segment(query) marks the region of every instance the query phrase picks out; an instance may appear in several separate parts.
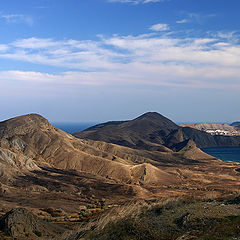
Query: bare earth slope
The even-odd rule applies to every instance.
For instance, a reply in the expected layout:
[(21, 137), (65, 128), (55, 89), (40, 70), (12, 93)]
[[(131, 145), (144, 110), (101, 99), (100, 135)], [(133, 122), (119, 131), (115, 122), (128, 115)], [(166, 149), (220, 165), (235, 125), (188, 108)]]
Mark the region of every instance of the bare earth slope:
[(230, 125), (232, 126), (238, 130), (240, 131), (240, 122), (235, 122)]
[[(144, 154), (136, 153), (136, 151), (126, 148), (109, 144), (91, 142), (84, 140), (80, 140), (50, 125), (48, 121), (39, 115), (32, 114), (9, 120), (0, 124), (1, 149), (0, 150), (1, 161), (2, 165), (11, 165), (16, 171), (37, 170), (41, 167), (52, 167), (60, 169), (75, 170), (93, 174), (120, 182), (125, 183), (135, 179), (134, 170), (136, 164), (143, 164), (148, 161), (145, 158)], [(5, 172), (2, 173), (4, 178)]]
[(182, 127), (177, 125), (170, 120), (158, 113), (154, 112), (148, 112), (137, 118), (129, 121), (121, 122), (109, 122), (104, 124), (100, 124), (80, 132), (73, 134), (75, 136), (79, 138), (89, 139), (103, 141), (117, 144), (133, 148), (149, 150), (158, 150), (163, 151), (165, 147), (175, 149), (175, 144), (190, 139), (194, 140), (198, 147), (202, 148), (209, 147), (236, 147), (240, 146), (240, 137), (222, 136), (213, 136), (203, 131), (187, 126)]
[(216, 124), (200, 123), (195, 123), (193, 124), (182, 124), (179, 126), (188, 127), (186, 126), (195, 128), (199, 130), (208, 130), (206, 129), (212, 130), (221, 129), (219, 130), (224, 130), (228, 131), (235, 130), (233, 127), (227, 124)]
[[(135, 149), (101, 141), (79, 139), (54, 127), (42, 116), (35, 114), (30, 114), (11, 119), (0, 123), (0, 216), (15, 207), (24, 207), (36, 214), (41, 218), (49, 219), (60, 225), (70, 221), (83, 221), (88, 216), (104, 209), (109, 206), (134, 199), (152, 199), (163, 197), (189, 195), (204, 195), (210, 192), (219, 195), (240, 190), (240, 165), (236, 163), (226, 163), (209, 156), (200, 150), (192, 140), (184, 140), (182, 133), (175, 124), (163, 117), (151, 121), (145, 116), (132, 122), (124, 122), (124, 128), (132, 132), (128, 143), (139, 142), (139, 135), (141, 135), (142, 142)], [(159, 123), (162, 129), (159, 134), (168, 138), (159, 138), (158, 134), (152, 135), (156, 128)], [(160, 144), (161, 139), (168, 141), (171, 148)], [(83, 213), (81, 209), (89, 209)], [(148, 137), (144, 138), (147, 132)], [(139, 149), (142, 144), (143, 149)], [(68, 228), (68, 224), (63, 227)]]
[(97, 125), (86, 130), (82, 132), (74, 134), (77, 137), (81, 138), (85, 138), (95, 140), (99, 140), (112, 143), (134, 148), (150, 150), (159, 150), (164, 151), (164, 147), (165, 139), (169, 134), (171, 132), (179, 128), (176, 124), (171, 121), (163, 116), (157, 113), (147, 113), (131, 121), (119, 122), (110, 122), (103, 124)]
[[(203, 131), (207, 131), (211, 132), (211, 131), (216, 134), (220, 134), (232, 136), (230, 135), (240, 135), (240, 132), (238, 128), (237, 127), (237, 123), (233, 123), (232, 125), (224, 124), (217, 124), (199, 123), (195, 123), (193, 124), (182, 124), (179, 126), (185, 127), (189, 127), (197, 129)], [(233, 125), (236, 124), (236, 126)]]
[[(55, 209), (61, 209), (61, 213), (65, 216), (69, 214), (79, 212), (79, 206), (96, 206), (101, 201), (102, 206), (131, 199), (150, 199), (162, 197), (197, 194), (205, 194), (210, 191), (219, 194), (227, 192), (238, 191), (240, 186), (239, 182), (240, 170), (239, 164), (222, 162), (206, 154), (199, 149), (192, 140), (186, 140), (175, 144), (175, 151), (159, 144), (150, 151), (130, 148), (100, 141), (78, 139), (54, 127), (42, 116), (35, 114), (30, 114), (5, 121), (0, 123), (0, 213), (15, 207), (25, 207), (42, 216), (46, 215), (45, 209), (51, 207)], [(166, 128), (165, 135), (177, 126), (170, 121), (170, 127)], [(177, 130), (171, 137), (175, 142), (179, 134)], [(147, 122), (146, 127), (150, 129), (155, 124)], [(137, 136), (138, 122), (135, 133), (132, 129), (132, 134)], [(128, 122), (125, 127), (129, 126)]]

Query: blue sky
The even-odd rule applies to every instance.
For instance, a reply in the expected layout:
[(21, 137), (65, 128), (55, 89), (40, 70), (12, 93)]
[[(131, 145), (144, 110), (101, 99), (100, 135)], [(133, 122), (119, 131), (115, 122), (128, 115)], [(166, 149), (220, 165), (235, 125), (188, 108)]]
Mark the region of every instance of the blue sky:
[(104, 0), (7, 0), (0, 3), (0, 113), (0, 121), (12, 117), (33, 112), (41, 114), (53, 122), (97, 122), (111, 120), (130, 119), (148, 111), (156, 111), (178, 122), (228, 122), (240, 120), (239, 108), (240, 96), (240, 23), (239, 15), (240, 0)]

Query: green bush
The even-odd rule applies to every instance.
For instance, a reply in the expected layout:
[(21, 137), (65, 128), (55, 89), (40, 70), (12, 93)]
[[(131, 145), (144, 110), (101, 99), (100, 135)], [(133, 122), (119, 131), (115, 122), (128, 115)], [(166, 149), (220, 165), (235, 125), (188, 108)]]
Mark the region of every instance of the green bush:
[(35, 229), (34, 233), (36, 236), (41, 237), (42, 235), (42, 233), (40, 231), (36, 230)]

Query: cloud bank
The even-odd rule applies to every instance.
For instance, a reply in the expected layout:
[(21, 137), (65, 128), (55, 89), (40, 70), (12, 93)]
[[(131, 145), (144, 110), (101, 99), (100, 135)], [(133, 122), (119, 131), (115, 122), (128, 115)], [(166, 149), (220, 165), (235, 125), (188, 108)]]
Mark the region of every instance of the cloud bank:
[[(122, 36), (116, 35), (108, 37), (100, 36), (97, 41), (90, 40), (86, 41), (81, 41), (72, 39), (66, 40), (59, 40), (40, 38), (35, 38), (19, 39), (13, 42), (6, 44), (0, 44), (0, 58), (8, 60), (12, 60), (26, 62), (32, 64), (36, 71), (21, 71), (16, 69), (0, 72), (0, 82), (14, 81), (42, 83), (46, 84), (50, 83), (70, 85), (80, 85), (135, 86), (159, 86), (193, 88), (197, 88), (206, 89), (210, 88), (217, 89), (229, 89), (233, 91), (240, 91), (240, 45), (235, 41), (231, 41), (227, 38), (230, 34), (216, 33), (212, 36), (204, 38), (188, 38), (172, 37), (157, 32), (156, 34), (145, 34), (134, 36)], [(53, 66), (59, 69), (59, 73), (43, 73), (37, 70), (37, 66), (42, 66), (40, 65)]]
[(27, 15), (21, 14), (4, 14), (0, 15), (1, 20), (2, 19), (6, 21), (4, 22), (11, 23), (24, 23), (30, 26), (32, 26), (34, 22), (32, 17)]

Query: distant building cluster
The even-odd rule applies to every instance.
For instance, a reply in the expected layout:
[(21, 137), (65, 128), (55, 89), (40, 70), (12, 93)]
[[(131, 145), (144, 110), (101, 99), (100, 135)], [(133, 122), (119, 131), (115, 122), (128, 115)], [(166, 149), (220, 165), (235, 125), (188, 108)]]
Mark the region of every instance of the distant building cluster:
[(222, 135), (231, 136), (235, 136), (240, 135), (240, 133), (237, 131), (230, 131), (217, 129), (215, 130), (209, 129), (205, 130), (207, 129), (202, 129), (202, 130), (207, 132), (208, 133), (212, 135)]
[(225, 123), (224, 124), (220, 124), (202, 123), (195, 123), (191, 124), (182, 124), (179, 126), (186, 127), (191, 127), (208, 133), (209, 134), (214, 135), (231, 136), (240, 136), (240, 127), (238, 127), (237, 123), (233, 123), (237, 126), (230, 125)]

